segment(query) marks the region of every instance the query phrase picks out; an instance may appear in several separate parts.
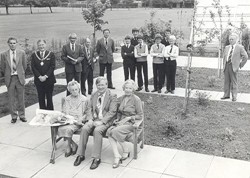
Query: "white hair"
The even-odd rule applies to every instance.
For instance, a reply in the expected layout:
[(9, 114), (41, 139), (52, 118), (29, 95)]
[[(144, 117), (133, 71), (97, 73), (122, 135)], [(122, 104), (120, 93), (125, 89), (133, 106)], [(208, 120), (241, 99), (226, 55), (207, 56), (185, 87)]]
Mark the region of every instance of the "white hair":
[(69, 82), (67, 86), (67, 90), (71, 93), (71, 87), (76, 85), (78, 88), (80, 93), (81, 86), (80, 83), (76, 82), (78, 81), (73, 80)]
[(77, 37), (76, 33), (72, 33), (70, 34), (69, 35), (69, 39), (72, 38), (77, 38)]
[(236, 41), (239, 37), (240, 36), (236, 33), (232, 33), (229, 35), (229, 39), (231, 36), (235, 36), (236, 37)]
[(177, 38), (173, 35), (170, 35), (169, 38), (170, 39), (175, 41), (176, 39)]
[(125, 86), (129, 84), (132, 85), (133, 91), (135, 91), (138, 87), (134, 80), (130, 79), (126, 80), (122, 87), (123, 89), (124, 90), (125, 90)]

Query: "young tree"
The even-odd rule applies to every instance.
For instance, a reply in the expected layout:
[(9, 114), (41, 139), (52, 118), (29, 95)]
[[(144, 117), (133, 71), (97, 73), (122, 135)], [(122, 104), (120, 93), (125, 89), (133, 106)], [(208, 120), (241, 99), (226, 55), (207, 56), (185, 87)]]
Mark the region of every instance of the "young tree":
[(6, 14), (9, 15), (9, 6), (12, 4), (14, 4), (14, 1), (12, 0), (0, 0), (0, 5), (4, 5), (6, 10)]
[(105, 12), (110, 6), (110, 4), (108, 0), (103, 4), (98, 2), (96, 1), (98, 0), (93, 0), (88, 4), (88, 8), (86, 9), (82, 9), (82, 14), (85, 21), (90, 24), (93, 28), (93, 41), (92, 46), (95, 47), (96, 41), (96, 31), (101, 31), (102, 29), (102, 25), (109, 23), (101, 18), (104, 16)]
[(38, 4), (38, 1), (36, 0), (23, 0), (22, 3), (22, 4), (27, 5), (30, 7), (30, 13), (33, 14), (32, 7), (33, 6)]

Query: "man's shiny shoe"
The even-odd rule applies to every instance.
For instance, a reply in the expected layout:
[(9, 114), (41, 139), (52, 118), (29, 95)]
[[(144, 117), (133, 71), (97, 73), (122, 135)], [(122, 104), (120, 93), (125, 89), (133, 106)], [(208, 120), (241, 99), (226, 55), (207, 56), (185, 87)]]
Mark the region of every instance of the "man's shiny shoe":
[(19, 119), (23, 122), (27, 122), (26, 118), (21, 118)]
[(233, 103), (234, 102), (238, 100), (236, 98), (232, 98)]
[(74, 163), (74, 166), (78, 166), (82, 163), (81, 162), (85, 160), (85, 156), (77, 156), (77, 157)]
[(158, 93), (161, 93), (162, 92), (160, 88), (158, 91)]
[(110, 89), (115, 89), (115, 87), (111, 86), (107, 87)]
[(101, 159), (94, 159), (90, 167), (91, 170), (96, 169), (99, 165), (101, 163)]
[(140, 91), (144, 88), (142, 87), (137, 87), (139, 88), (135, 91)]
[(221, 100), (228, 99), (231, 97), (227, 97), (223, 96), (221, 99)]
[(11, 123), (15, 124), (13, 123), (16, 123), (17, 119), (13, 119), (12, 118)]
[(146, 90), (144, 91), (149, 92), (149, 89), (147, 88), (144, 89)]
[(157, 90), (155, 89), (150, 92), (157, 92)]

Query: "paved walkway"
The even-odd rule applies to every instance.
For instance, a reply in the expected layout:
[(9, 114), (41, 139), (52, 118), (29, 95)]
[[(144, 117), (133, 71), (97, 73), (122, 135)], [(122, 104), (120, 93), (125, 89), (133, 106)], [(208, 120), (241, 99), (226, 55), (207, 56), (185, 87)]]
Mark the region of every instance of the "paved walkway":
[[(52, 149), (50, 135), (50, 128), (46, 127), (33, 127), (19, 121), (14, 125), (10, 123), (10, 115), (0, 118), (0, 174), (18, 177), (29, 178), (27, 177), (51, 178), (55, 177), (66, 178), (77, 177), (92, 178), (141, 178), (139, 177), (148, 178), (250, 178), (250, 162), (213, 156), (178, 150), (152, 146), (146, 145), (144, 149), (140, 151), (139, 156), (137, 160), (130, 159), (125, 161), (118, 169), (112, 169), (112, 151), (107, 139), (104, 140), (102, 155), (102, 163), (99, 168), (93, 171), (89, 169), (91, 162), (90, 156), (93, 142), (92, 137), (89, 141), (87, 149), (86, 160), (78, 167), (73, 167), (74, 156), (67, 158), (64, 157), (65, 142), (59, 142), (56, 154), (56, 164), (49, 164), (50, 153)], [(111, 91), (119, 96), (123, 94), (122, 85), (124, 80), (123, 76), (122, 67), (113, 71), (113, 79), (116, 89)], [(35, 115), (35, 111), (38, 107), (38, 103), (26, 108), (26, 115), (29, 122)], [(64, 92), (54, 96), (54, 104), (56, 110), (60, 110), (60, 103), (61, 99), (66, 93)], [(182, 96), (183, 90), (178, 88), (175, 95)], [(150, 79), (152, 76), (152, 71), (151, 62), (149, 62), (149, 69)], [(58, 79), (58, 84), (65, 84), (65, 80)], [(79, 136), (74, 136), (75, 141), (79, 141)], [(133, 154), (132, 144), (128, 143), (130, 145), (132, 154)], [(211, 99), (216, 95), (214, 94)]]

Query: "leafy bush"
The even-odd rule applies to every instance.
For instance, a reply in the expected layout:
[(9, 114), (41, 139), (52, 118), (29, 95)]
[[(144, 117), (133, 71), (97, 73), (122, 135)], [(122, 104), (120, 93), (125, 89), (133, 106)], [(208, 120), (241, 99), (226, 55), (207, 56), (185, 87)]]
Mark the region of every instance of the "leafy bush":
[(195, 96), (197, 97), (197, 101), (199, 105), (203, 106), (207, 106), (209, 103), (209, 99), (211, 96), (207, 94), (209, 93), (204, 92), (196, 91)]
[(209, 76), (208, 79), (208, 86), (210, 87), (214, 87), (215, 85), (216, 80), (217, 82), (217, 77), (215, 76)]

